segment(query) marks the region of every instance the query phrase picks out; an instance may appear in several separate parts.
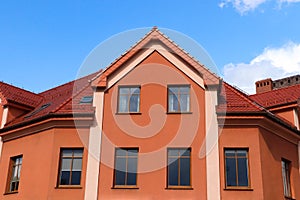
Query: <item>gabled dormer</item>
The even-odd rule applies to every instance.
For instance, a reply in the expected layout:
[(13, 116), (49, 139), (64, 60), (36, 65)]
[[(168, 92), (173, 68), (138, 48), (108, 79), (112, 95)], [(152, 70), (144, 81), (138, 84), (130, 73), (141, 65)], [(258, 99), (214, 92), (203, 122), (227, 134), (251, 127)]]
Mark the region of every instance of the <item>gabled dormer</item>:
[(36, 106), (41, 102), (42, 98), (42, 97), (36, 94), (14, 86), (8, 84), (3, 82), (0, 82), (0, 128), (2, 128), (8, 123), (16, 118), (29, 112), (35, 109)]

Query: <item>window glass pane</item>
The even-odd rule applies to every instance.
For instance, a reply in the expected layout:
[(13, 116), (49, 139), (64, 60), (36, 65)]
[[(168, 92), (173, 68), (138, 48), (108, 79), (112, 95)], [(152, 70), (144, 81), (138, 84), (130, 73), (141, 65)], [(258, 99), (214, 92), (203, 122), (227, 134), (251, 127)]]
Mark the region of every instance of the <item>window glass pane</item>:
[(179, 92), (179, 91), (178, 87), (169, 87), (169, 90), (168, 90), (170, 94), (178, 94)]
[(180, 185), (185, 186), (189, 186), (190, 184), (190, 159), (188, 158), (181, 158), (180, 161)]
[(181, 95), (180, 98), (180, 105), (181, 111), (185, 112), (189, 111), (189, 95)]
[(128, 161), (127, 177), (127, 185), (136, 185), (137, 169), (137, 158), (129, 158)]
[(227, 157), (231, 157), (235, 156), (235, 150), (226, 150), (225, 153), (226, 158)]
[(73, 162), (72, 171), (81, 171), (82, 167), (82, 159), (80, 158), (74, 158)]
[(247, 151), (245, 150), (237, 150), (236, 153), (237, 151), (237, 156), (242, 157), (246, 157), (247, 155)]
[(71, 185), (80, 185), (81, 175), (81, 171), (72, 171), (72, 176)]
[(62, 168), (61, 166), (62, 171), (70, 171), (71, 169), (71, 163), (72, 159), (70, 158), (63, 158), (62, 161)]
[(15, 181), (17, 182), (11, 182), (10, 187), (10, 191), (12, 192), (13, 191), (17, 191), (18, 190), (19, 182), (20, 181)]
[(117, 170), (126, 172), (126, 158), (117, 158), (116, 160), (116, 164), (115, 169)]
[(237, 186), (236, 177), (237, 179), (236, 174), (236, 160), (233, 158), (226, 158), (226, 182), (227, 186)]
[(237, 162), (238, 166), (238, 186), (248, 186), (248, 163), (247, 158), (238, 158)]
[(185, 87), (180, 87), (180, 93), (183, 94), (189, 94), (189, 92), (190, 88), (187, 86), (183, 86)]
[(123, 171), (115, 170), (115, 185), (125, 185), (125, 180), (126, 172)]
[(75, 149), (73, 150), (74, 156), (75, 157), (82, 157), (83, 151), (82, 149)]
[(137, 153), (138, 153), (137, 149), (129, 149), (127, 152), (127, 153), (129, 157), (134, 157), (132, 156), (137, 157)]
[(16, 158), (15, 161), (15, 165), (23, 164), (22, 163), (22, 158)]
[(174, 108), (174, 100), (175, 96), (174, 98), (175, 95), (171, 94), (169, 94), (168, 99), (168, 111), (174, 111), (173, 106)]
[(137, 158), (128, 158), (128, 165), (127, 172), (134, 173), (138, 172), (137, 171)]
[(130, 112), (138, 112), (139, 110), (139, 95), (133, 94), (135, 95), (131, 95), (130, 100)]
[(176, 159), (170, 158), (168, 164), (169, 162), (168, 169), (168, 185), (175, 186), (179, 184), (178, 181), (178, 169), (179, 165), (178, 164), (178, 160)]
[(18, 175), (18, 170), (17, 166), (13, 166), (12, 173), (12, 180), (16, 180)]
[(180, 157), (181, 156), (190, 156), (190, 149), (183, 149), (179, 150)]
[(289, 197), (291, 197), (290, 179), (289, 163), (286, 161), (282, 161), (282, 174), (283, 182), (284, 192), (284, 196)]
[(179, 111), (179, 104), (177, 96), (174, 94), (169, 96), (170, 98), (169, 97), (170, 102), (169, 107), (170, 108), (169, 111)]
[(140, 92), (140, 88), (131, 88), (131, 94), (138, 94), (139, 96)]
[(126, 156), (127, 155), (127, 151), (123, 149), (116, 149), (116, 156)]
[(135, 173), (128, 173), (127, 176), (127, 185), (136, 185), (136, 180), (137, 174)]
[(118, 158), (118, 156), (116, 160), (115, 173), (115, 184), (118, 185), (125, 185), (126, 181), (126, 158)]
[(129, 88), (123, 87), (121, 88), (119, 88), (120, 95), (121, 94), (125, 94), (129, 95), (130, 93), (130, 92)]
[(73, 153), (73, 150), (71, 149), (66, 149), (62, 150), (62, 155), (65, 157), (71, 157)]
[(119, 98), (119, 112), (128, 112), (128, 96), (126, 96), (120, 95)]
[(22, 166), (21, 164), (19, 165), (18, 166), (18, 172), (17, 175), (18, 173), (17, 177), (18, 181), (20, 179), (20, 175)]
[(168, 156), (174, 156), (178, 157), (179, 155), (179, 150), (175, 149), (177, 150), (173, 149), (169, 149), (168, 152)]
[(70, 171), (62, 171), (61, 174), (60, 181), (60, 185), (69, 185), (70, 175)]

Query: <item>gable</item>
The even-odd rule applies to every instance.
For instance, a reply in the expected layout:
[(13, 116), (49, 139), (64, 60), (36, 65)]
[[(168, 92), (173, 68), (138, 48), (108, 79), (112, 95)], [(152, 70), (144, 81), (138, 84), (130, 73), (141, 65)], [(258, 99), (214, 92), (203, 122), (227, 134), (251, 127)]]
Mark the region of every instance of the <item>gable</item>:
[[(145, 82), (146, 80), (150, 82), (152, 77), (148, 75), (150, 72), (152, 76), (161, 77), (163, 83), (164, 82), (168, 77), (170, 85), (173, 82), (177, 82), (176, 80), (171, 81), (173, 75), (175, 80), (176, 74), (187, 77), (193, 81), (199, 86), (204, 89), (204, 81), (201, 74), (193, 69), (190, 65), (189, 67), (188, 64), (177, 58), (163, 46), (159, 44), (155, 43), (153, 45), (149, 46), (142, 52), (137, 56), (129, 60), (121, 66), (113, 73), (107, 77), (107, 89), (111, 88), (115, 84), (138, 67), (140, 74), (136, 74), (136, 77), (140, 77)], [(172, 75), (171, 69), (176, 73)], [(144, 72), (139, 68), (144, 68)]]
[[(151, 31), (134, 46), (117, 59), (92, 81), (92, 87), (110, 87), (131, 70), (141, 62), (154, 51), (158, 52), (175, 65), (179, 69), (183, 71), (190, 76), (191, 79), (198, 83), (202, 87), (210, 85), (218, 85), (220, 80), (219, 77), (197, 61), (182, 49), (176, 44), (160, 32), (157, 28), (153, 28)], [(108, 78), (110, 75), (124, 66), (127, 66), (127, 70), (123, 71), (119, 76), (110, 79), (111, 84), (108, 84)], [(201, 81), (198, 79), (200, 76), (203, 80)], [(185, 68), (186, 66), (190, 66), (190, 68)]]

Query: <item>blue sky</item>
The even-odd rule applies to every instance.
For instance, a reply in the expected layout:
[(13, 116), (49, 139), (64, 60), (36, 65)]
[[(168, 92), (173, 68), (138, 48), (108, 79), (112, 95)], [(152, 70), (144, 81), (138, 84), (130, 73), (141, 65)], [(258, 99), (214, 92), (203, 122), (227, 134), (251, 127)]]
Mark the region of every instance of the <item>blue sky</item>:
[(34, 92), (40, 92), (74, 79), (83, 61), (95, 47), (112, 36), (119, 33), (137, 28), (157, 26), (161, 28), (173, 29), (190, 37), (199, 43), (209, 54), (218, 67), (221, 76), (227, 81), (251, 93), (253, 92), (255, 80), (270, 77), (274, 79), (300, 72), (300, 0), (218, 0), (172, 1), (166, 0), (138, 1), (92, 0), (88, 1), (78, 0), (67, 0), (61, 1), (51, 0), (33, 0), (21, 1), (11, 0), (0, 2), (0, 61), (1, 71), (0, 80)]

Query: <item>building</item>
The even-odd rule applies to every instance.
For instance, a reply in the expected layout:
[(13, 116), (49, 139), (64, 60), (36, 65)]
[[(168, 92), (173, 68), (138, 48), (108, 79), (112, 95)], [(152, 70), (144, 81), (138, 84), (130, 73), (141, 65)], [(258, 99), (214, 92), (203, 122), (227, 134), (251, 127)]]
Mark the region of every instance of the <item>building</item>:
[(4, 83), (0, 83), (1, 156), (0, 162), (0, 199), (56, 199), (83, 199), (87, 200), (106, 199), (239, 199), (247, 200), (260, 199), (300, 199), (300, 156), (299, 108), (300, 84), (271, 90), (253, 95), (247, 95), (225, 82), (194, 59), (154, 27), (150, 32), (128, 51), (106, 68), (95, 73), (38, 94), (27, 91)]

